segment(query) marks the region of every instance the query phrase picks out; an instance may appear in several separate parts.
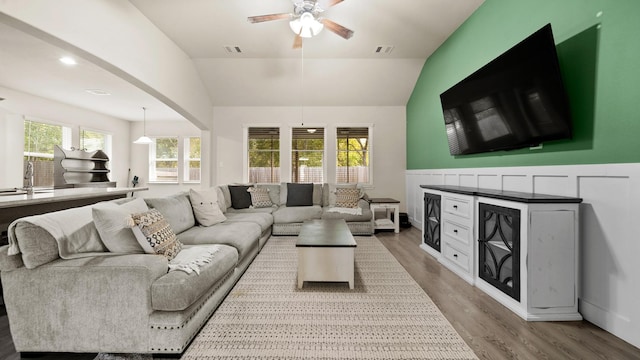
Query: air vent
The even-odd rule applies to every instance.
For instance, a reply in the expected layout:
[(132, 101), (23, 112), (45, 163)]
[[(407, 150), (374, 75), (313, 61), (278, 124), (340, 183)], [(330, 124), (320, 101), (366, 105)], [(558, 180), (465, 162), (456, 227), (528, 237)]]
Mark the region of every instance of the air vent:
[(239, 46), (232, 46), (226, 45), (228, 46), (224, 46), (225, 51), (230, 54), (238, 54), (243, 52)]
[(394, 47), (395, 46), (387, 45), (379, 45), (374, 49), (374, 53), (384, 55), (388, 55), (393, 51)]

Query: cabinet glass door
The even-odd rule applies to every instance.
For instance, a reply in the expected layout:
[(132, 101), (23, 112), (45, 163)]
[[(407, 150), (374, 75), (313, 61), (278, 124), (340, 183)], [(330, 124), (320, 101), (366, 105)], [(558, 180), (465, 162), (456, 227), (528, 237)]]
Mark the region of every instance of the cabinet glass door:
[(440, 230), (440, 225), (441, 221), (440, 217), (441, 211), (440, 212), (441, 205), (441, 196), (436, 194), (424, 193), (424, 243), (439, 252), (441, 251)]
[(516, 300), (520, 302), (520, 210), (508, 208), (483, 203), (479, 203), (479, 244), (478, 248), (479, 262), (479, 277)]

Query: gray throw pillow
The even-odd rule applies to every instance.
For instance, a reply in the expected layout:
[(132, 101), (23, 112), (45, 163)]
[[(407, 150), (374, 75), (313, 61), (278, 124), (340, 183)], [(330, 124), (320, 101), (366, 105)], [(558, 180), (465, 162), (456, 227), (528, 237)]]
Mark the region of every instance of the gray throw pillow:
[(286, 205), (287, 207), (304, 206), (313, 206), (313, 183), (287, 183), (287, 200)]

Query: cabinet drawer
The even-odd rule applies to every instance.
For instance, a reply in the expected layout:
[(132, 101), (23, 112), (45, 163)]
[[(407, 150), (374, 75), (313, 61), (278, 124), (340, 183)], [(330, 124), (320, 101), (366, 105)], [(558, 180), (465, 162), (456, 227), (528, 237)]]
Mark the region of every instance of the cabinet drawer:
[(468, 273), (470, 272), (469, 256), (463, 252), (460, 251), (452, 247), (445, 243), (443, 253), (445, 258), (451, 262), (455, 264), (463, 270)]
[(471, 210), (471, 204), (469, 200), (460, 199), (456, 198), (451, 198), (445, 197), (444, 199), (443, 210), (448, 213), (460, 216), (466, 218), (470, 218)]
[(468, 227), (467, 227), (445, 220), (443, 223), (443, 233), (450, 238), (454, 239), (464, 245), (469, 246), (471, 242), (471, 233)]

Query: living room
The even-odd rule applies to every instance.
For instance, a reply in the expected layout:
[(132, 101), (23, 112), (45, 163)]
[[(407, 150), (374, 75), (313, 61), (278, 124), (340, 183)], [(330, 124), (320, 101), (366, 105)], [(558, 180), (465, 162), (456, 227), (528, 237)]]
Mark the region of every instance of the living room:
[[(394, 103), (314, 105), (309, 98), (302, 107), (294, 89), (285, 89), (295, 101), (290, 104), (271, 104), (258, 98), (255, 105), (218, 105), (208, 99), (212, 91), (202, 84), (214, 69), (234, 60), (226, 59), (198, 67), (203, 75), (188, 61), (181, 59), (183, 52), (129, 2), (114, 10), (111, 4), (84, 4), (85, 8), (72, 11), (89, 15), (79, 20), (64, 6), (42, 3), (28, 9), (11, 0), (0, 5), (2, 25), (48, 39), (79, 52), (88, 63), (112, 64), (124, 80), (144, 85), (150, 94), (171, 104), (169, 120), (141, 122), (142, 116), (157, 116), (151, 107), (145, 115), (138, 105), (135, 121), (73, 106), (22, 91), (0, 83), (2, 130), (2, 187), (14, 186), (22, 180), (22, 152), (23, 146), (13, 146), (22, 130), (12, 127), (10, 118), (16, 114), (73, 125), (74, 135), (84, 127), (109, 131), (117, 143), (112, 152), (112, 180), (128, 185), (135, 173), (149, 189), (144, 196), (161, 196), (192, 188), (192, 183), (166, 184), (147, 182), (149, 170), (147, 148), (132, 144), (140, 135), (202, 137), (201, 187), (246, 181), (244, 150), (248, 126), (279, 126), (282, 143), (289, 143), (291, 127), (314, 127), (327, 132), (327, 148), (335, 148), (335, 128), (346, 125), (372, 128), (372, 153), (373, 185), (366, 190), (372, 196), (400, 199), (402, 212), (407, 212), (415, 228), (422, 226), (422, 184), (452, 184), (505, 190), (531, 191), (584, 198), (581, 216), (581, 269), (583, 273), (580, 286), (581, 310), (584, 318), (637, 347), (640, 313), (633, 300), (638, 297), (636, 252), (634, 214), (638, 213), (639, 187), (638, 146), (634, 134), (638, 134), (638, 118), (631, 106), (639, 94), (634, 80), (639, 74), (634, 62), (640, 50), (632, 37), (640, 31), (629, 15), (637, 12), (639, 6), (632, 1), (574, 1), (561, 4), (486, 0), (478, 8), (446, 42), (427, 59), (403, 63), (421, 75), (414, 80), (395, 79), (403, 85), (373, 76), (362, 87), (371, 87), (379, 80), (390, 97), (400, 93), (407, 97), (406, 105)], [(548, 22), (552, 24), (558, 45), (570, 51), (571, 40), (595, 27), (598, 33), (590, 62), (581, 61), (573, 75), (590, 74), (584, 83), (572, 83), (569, 96), (579, 96), (579, 111), (573, 141), (546, 144), (540, 149), (453, 158), (448, 152), (439, 99), (439, 94)], [(299, 87), (299, 54), (289, 59), (289, 80)], [(247, 69), (258, 68), (264, 72), (275, 65), (267, 59), (245, 59)], [(335, 178), (335, 159), (327, 155), (326, 180)], [(132, 27), (101, 37), (113, 23), (127, 24)], [(282, 153), (282, 174), (290, 174), (290, 153)], [(144, 29), (147, 41), (130, 41), (135, 28)], [(306, 70), (323, 65), (311, 58), (303, 62)], [(72, 31), (89, 23), (102, 24), (89, 31)], [(158, 60), (149, 71), (147, 61), (132, 62), (130, 58)], [(269, 6), (263, 5), (249, 16), (271, 11)], [(387, 60), (362, 60), (364, 68), (371, 62)], [(564, 68), (572, 68), (561, 56)], [(158, 73), (170, 74), (160, 80)], [(170, 119), (171, 115), (188, 121)]]

